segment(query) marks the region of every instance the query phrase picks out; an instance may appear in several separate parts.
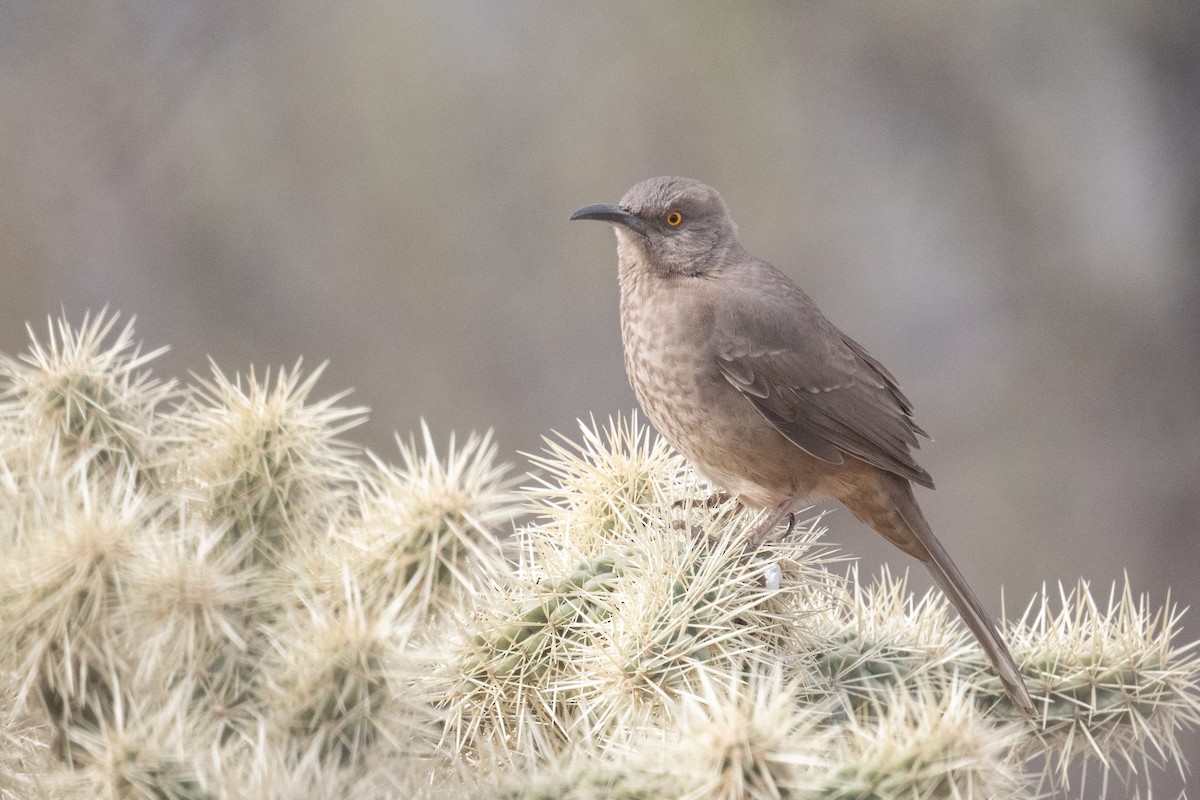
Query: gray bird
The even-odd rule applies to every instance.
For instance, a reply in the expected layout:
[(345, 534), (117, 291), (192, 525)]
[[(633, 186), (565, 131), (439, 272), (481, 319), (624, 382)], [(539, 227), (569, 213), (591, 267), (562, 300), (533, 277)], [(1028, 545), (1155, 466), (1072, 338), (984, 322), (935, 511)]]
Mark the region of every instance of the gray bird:
[(614, 223), (619, 261), (620, 313), (626, 371), (640, 406), (659, 431), (707, 477), (748, 506), (772, 511), (749, 542), (756, 548), (793, 513), (818, 498), (834, 497), (883, 537), (924, 564), (985, 649), (1013, 704), (1029, 718), (1034, 707), (1019, 671), (997, 628), (928, 524), (914, 497), (911, 482), (933, 488), (933, 481), (909, 451), (925, 433), (912, 419), (913, 408), (888, 370), (825, 317), (805, 293), (774, 266), (747, 253), (739, 242), (737, 228), (718, 192), (698, 181), (662, 176), (637, 183), (617, 204), (588, 205), (570, 217)]

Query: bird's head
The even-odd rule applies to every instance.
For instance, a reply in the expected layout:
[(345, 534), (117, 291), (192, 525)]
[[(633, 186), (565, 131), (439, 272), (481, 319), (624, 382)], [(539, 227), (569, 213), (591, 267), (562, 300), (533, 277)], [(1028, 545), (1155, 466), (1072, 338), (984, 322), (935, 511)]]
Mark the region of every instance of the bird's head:
[(690, 275), (702, 275), (720, 268), (729, 254), (739, 248), (737, 229), (720, 195), (712, 188), (695, 180), (677, 177), (659, 177), (642, 181), (630, 189), (618, 204), (599, 204), (586, 206), (572, 214), (571, 219), (590, 219), (611, 222), (615, 227), (621, 261), (639, 265), (657, 272)]

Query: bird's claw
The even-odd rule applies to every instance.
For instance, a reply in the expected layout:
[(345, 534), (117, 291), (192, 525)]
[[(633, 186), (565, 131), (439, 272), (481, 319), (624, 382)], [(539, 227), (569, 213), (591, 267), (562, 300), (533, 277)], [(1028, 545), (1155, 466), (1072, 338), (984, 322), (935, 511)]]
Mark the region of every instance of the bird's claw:
[(774, 519), (769, 519), (753, 534), (748, 539), (745, 548), (746, 552), (752, 552), (762, 547), (767, 541), (776, 540), (782, 541), (791, 535), (795, 528), (796, 522), (795, 513), (787, 513), (787, 525), (782, 534), (775, 535), (776, 523)]

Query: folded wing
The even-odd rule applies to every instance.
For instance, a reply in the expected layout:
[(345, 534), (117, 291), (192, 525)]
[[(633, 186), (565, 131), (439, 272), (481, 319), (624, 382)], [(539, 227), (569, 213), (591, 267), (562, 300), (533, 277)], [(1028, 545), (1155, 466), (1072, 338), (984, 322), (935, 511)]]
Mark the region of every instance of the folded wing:
[(783, 275), (766, 265), (773, 291), (731, 296), (715, 320), (714, 350), (720, 372), (783, 436), (814, 457), (838, 465), (846, 454), (932, 489), (932, 480), (911, 455), (911, 449), (919, 447), (918, 436), (928, 436), (912, 419), (913, 408), (890, 372), (820, 314), (810, 299)]

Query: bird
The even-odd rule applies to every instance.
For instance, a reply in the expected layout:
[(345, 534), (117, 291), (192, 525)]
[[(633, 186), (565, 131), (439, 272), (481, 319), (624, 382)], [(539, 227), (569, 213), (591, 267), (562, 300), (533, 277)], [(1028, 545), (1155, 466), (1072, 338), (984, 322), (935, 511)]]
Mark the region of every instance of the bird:
[(1014, 707), (1028, 720), (1034, 717), (1034, 705), (1019, 670), (1000, 632), (925, 518), (914, 495), (913, 483), (933, 489), (933, 481), (911, 453), (928, 434), (913, 420), (913, 406), (887, 368), (824, 316), (810, 297), (783, 272), (742, 248), (735, 222), (719, 193), (696, 179), (657, 176), (634, 185), (619, 202), (588, 205), (574, 212), (569, 219), (611, 222), (617, 238), (620, 323), (626, 372), (640, 407), (658, 431), (714, 484), (748, 507), (770, 511), (747, 545), (757, 547), (797, 511), (822, 498), (834, 498), (881, 536), (923, 564), (982, 646)]

